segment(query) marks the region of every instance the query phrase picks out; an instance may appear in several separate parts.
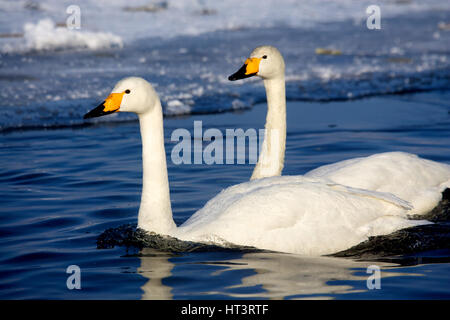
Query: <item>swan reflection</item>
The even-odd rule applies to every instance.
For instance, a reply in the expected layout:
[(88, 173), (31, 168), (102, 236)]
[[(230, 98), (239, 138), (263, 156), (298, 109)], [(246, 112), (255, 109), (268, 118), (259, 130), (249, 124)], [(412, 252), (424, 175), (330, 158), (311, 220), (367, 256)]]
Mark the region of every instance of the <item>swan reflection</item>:
[[(216, 297), (286, 299), (332, 299), (333, 295), (363, 292), (367, 291), (366, 282), (371, 275), (365, 272), (368, 267), (375, 264), (381, 268), (381, 284), (386, 277), (406, 275), (391, 269), (398, 265), (391, 263), (356, 261), (342, 258), (326, 257), (308, 257), (291, 254), (258, 252), (254, 253), (212, 255), (208, 253), (187, 253), (182, 256), (159, 252), (153, 249), (144, 249), (141, 253), (141, 265), (137, 272), (149, 279), (142, 288), (143, 292), (142, 299), (174, 299), (173, 289), (167, 283), (176, 286), (175, 282), (169, 280), (173, 276), (184, 279), (183, 286), (183, 292), (191, 296)], [(195, 280), (188, 274), (194, 270), (196, 274)], [(207, 282), (199, 286), (198, 281)], [(176, 265), (176, 274), (173, 273)], [(414, 275), (408, 272), (408, 276)]]
[(163, 284), (163, 280), (171, 276), (174, 264), (168, 261), (172, 255), (169, 253), (163, 252), (150, 248), (142, 249), (140, 258), (141, 264), (137, 272), (149, 280), (142, 286), (143, 294), (141, 299), (146, 300), (169, 300), (173, 298), (170, 287)]

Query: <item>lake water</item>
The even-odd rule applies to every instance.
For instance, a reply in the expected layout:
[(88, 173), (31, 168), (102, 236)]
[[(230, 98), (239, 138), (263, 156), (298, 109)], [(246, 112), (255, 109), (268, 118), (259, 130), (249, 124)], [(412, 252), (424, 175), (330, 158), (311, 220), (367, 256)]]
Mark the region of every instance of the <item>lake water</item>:
[[(96, 240), (107, 229), (136, 223), (141, 191), (141, 144), (136, 116), (127, 114), (111, 115), (85, 123), (81, 116), (102, 101), (118, 79), (132, 75), (143, 76), (154, 84), (161, 97), (165, 113), (166, 150), (174, 218), (179, 225), (224, 188), (248, 180), (254, 166), (250, 164), (218, 165), (197, 164), (176, 166), (170, 158), (175, 143), (170, 138), (173, 131), (181, 127), (193, 132), (194, 121), (202, 121), (203, 129), (263, 128), (266, 110), (263, 87), (258, 79), (231, 83), (226, 77), (238, 69), (253, 47), (264, 43), (277, 46), (286, 55), (288, 127), (284, 175), (302, 174), (321, 165), (345, 159), (390, 151), (410, 152), (435, 161), (450, 163), (450, 47), (450, 32), (438, 28), (439, 22), (450, 20), (450, 10), (446, 1), (433, 1), (430, 10), (419, 10), (413, 5), (394, 5), (384, 21), (383, 30), (373, 33), (365, 28), (364, 12), (329, 21), (310, 21), (304, 25), (289, 21), (282, 23), (275, 19), (263, 30), (246, 25), (220, 25), (221, 7), (217, 9), (218, 21), (214, 22), (214, 16), (189, 16), (191, 20), (206, 19), (192, 34), (176, 33), (127, 38), (138, 25), (137, 21), (122, 33), (116, 25), (113, 31), (123, 38), (122, 46), (89, 50), (58, 45), (43, 50), (19, 38), (0, 38), (0, 195), (0, 299), (190, 299), (239, 298), (402, 299), (450, 299), (450, 248), (416, 253), (393, 260), (360, 261), (333, 257), (305, 257), (289, 254), (257, 252), (187, 252), (170, 253), (148, 248), (143, 249), (119, 247), (98, 250)], [(10, 28), (0, 27), (2, 33), (21, 32), (22, 24), (28, 21), (36, 23), (47, 14), (57, 21), (48, 0), (40, 11), (28, 11), (3, 4), (1, 15), (10, 17)], [(81, 290), (68, 290), (66, 267), (77, 264), (81, 270)], [(370, 264), (381, 267), (381, 289), (369, 290), (367, 268)], [(315, 55), (314, 50), (319, 47), (331, 47), (342, 51), (341, 55)], [(280, 11), (280, 19), (288, 15), (288, 7)], [(313, 11), (318, 12), (322, 2), (317, 1)], [(208, 26), (219, 26), (212, 32), (207, 32)], [(12, 22), (15, 13), (21, 18)]]
[[(152, 249), (139, 250), (130, 248), (97, 249), (96, 239), (106, 229), (136, 222), (140, 198), (141, 176), (141, 149), (138, 122), (97, 125), (75, 128), (15, 131), (1, 135), (1, 183), (2, 203), (1, 229), (1, 299), (65, 298), (106, 299), (176, 298), (343, 298), (450, 298), (449, 263), (420, 265), (404, 267), (391, 263), (374, 262), (382, 269), (382, 290), (368, 290), (366, 268), (373, 263), (334, 258), (312, 258), (275, 253), (203, 252), (169, 254)], [(417, 153), (426, 158), (450, 163), (449, 143), (450, 133), (446, 102), (450, 92), (420, 94), (366, 99), (349, 102), (321, 103), (288, 103), (288, 138), (285, 174), (300, 174), (322, 164), (383, 151), (398, 150)], [(265, 105), (256, 105), (251, 111), (181, 118), (167, 118), (165, 122), (166, 149), (175, 221), (180, 224), (223, 188), (247, 180), (251, 173), (252, 165), (174, 165), (170, 159), (171, 149), (175, 143), (170, 141), (170, 133), (177, 128), (193, 129), (193, 119), (202, 121), (204, 129), (211, 127), (224, 129), (230, 127), (259, 128), (264, 124)], [(65, 269), (75, 263), (82, 271), (81, 290), (67, 290)], [(418, 252), (417, 257), (448, 257), (448, 252)], [(376, 107), (378, 119), (369, 111)], [(351, 112), (353, 121), (346, 119)]]

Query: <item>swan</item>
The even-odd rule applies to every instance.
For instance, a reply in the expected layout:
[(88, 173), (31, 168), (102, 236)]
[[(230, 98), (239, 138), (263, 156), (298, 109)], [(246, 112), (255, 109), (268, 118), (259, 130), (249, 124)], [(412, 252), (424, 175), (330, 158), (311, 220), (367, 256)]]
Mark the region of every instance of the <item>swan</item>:
[(372, 191), (346, 186), (318, 177), (292, 176), (280, 176), (257, 179), (226, 188), (208, 202), (179, 227), (175, 225), (172, 214), (164, 143), (163, 116), (160, 99), (150, 83), (143, 78), (129, 77), (119, 81), (105, 101), (85, 115), (85, 119), (101, 116), (116, 112), (133, 112), (138, 115), (142, 142), (143, 184), (138, 219), (138, 227), (150, 232), (174, 237), (186, 241), (207, 242), (222, 245), (230, 244), (248, 246), (275, 251), (308, 255), (320, 255), (334, 253), (348, 248), (365, 240), (370, 236), (390, 233), (401, 228), (430, 223), (424, 220), (408, 220), (407, 215), (411, 208), (409, 203), (389, 193)]
[(251, 180), (281, 175), (284, 164), (284, 160), (286, 139), (286, 109), (285, 86), (285, 65), (284, 60), (279, 50), (271, 46), (263, 46), (255, 48), (250, 56), (239, 70), (227, 78), (231, 81), (248, 78), (256, 75), (264, 79), (268, 109), (266, 117), (265, 134), (260, 154), (257, 163), (250, 179)]
[[(450, 166), (420, 158), (416, 155), (403, 152), (389, 152), (346, 160), (320, 167), (306, 173), (304, 177), (325, 179), (331, 182), (361, 189), (390, 193), (410, 203), (413, 208), (409, 214), (421, 214), (431, 211), (439, 202), (442, 198), (442, 192), (450, 186)], [(279, 50), (272, 46), (261, 46), (254, 49), (242, 67), (227, 79), (233, 81), (258, 76), (263, 79), (266, 92), (268, 108), (265, 127), (266, 136), (264, 140), (261, 153), (250, 180), (281, 175), (283, 167), (286, 138), (286, 108), (285, 85), (285, 65), (283, 57)]]

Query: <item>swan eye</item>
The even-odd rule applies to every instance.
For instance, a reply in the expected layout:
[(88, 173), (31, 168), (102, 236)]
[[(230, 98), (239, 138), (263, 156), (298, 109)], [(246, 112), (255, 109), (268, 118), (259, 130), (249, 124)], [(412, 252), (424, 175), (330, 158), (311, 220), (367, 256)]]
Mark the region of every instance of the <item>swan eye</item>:
[(128, 88), (126, 91), (125, 89), (125, 93), (128, 94), (131, 92)]
[(267, 55), (263, 55), (262, 57), (263, 59), (267, 59)]

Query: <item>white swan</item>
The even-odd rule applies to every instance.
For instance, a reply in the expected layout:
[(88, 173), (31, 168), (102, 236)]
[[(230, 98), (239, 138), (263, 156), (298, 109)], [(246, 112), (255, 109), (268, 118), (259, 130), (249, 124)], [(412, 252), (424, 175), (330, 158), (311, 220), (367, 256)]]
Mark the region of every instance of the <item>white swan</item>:
[(227, 242), (283, 252), (316, 255), (332, 253), (348, 248), (365, 240), (370, 236), (389, 233), (401, 228), (428, 223), (427, 221), (413, 221), (405, 218), (410, 207), (408, 203), (390, 194), (347, 187), (319, 178), (312, 178), (300, 176), (289, 176), (258, 179), (230, 187), (224, 190), (178, 228), (173, 221), (171, 208), (164, 142), (162, 107), (157, 94), (149, 83), (142, 78), (130, 77), (118, 82), (105, 102), (85, 115), (85, 119), (119, 111), (126, 112), (135, 112), (139, 117), (143, 149), (143, 185), (141, 202), (138, 219), (138, 226), (148, 231), (173, 236), (183, 240), (223, 243)]
[[(450, 187), (450, 166), (422, 159), (415, 155), (402, 152), (391, 152), (372, 155), (368, 157), (351, 159), (320, 167), (305, 174), (305, 177), (326, 179), (339, 184), (362, 189), (391, 193), (412, 204), (411, 214), (419, 214), (431, 211), (442, 198), (442, 192), (445, 188)], [(270, 46), (262, 46), (256, 48), (238, 71), (228, 78), (232, 81), (257, 76), (263, 78), (266, 91), (268, 109), (265, 128), (268, 135), (265, 139), (260, 157), (251, 177), (251, 180), (265, 177), (280, 176), (283, 166), (285, 149), (286, 131), (285, 64), (282, 56), (277, 48)], [(266, 140), (272, 142), (266, 144)]]

